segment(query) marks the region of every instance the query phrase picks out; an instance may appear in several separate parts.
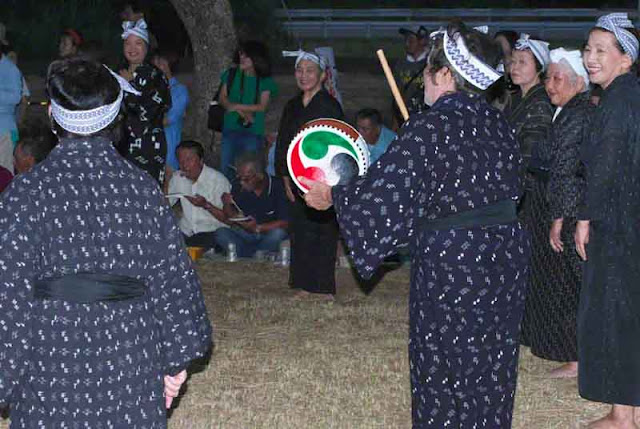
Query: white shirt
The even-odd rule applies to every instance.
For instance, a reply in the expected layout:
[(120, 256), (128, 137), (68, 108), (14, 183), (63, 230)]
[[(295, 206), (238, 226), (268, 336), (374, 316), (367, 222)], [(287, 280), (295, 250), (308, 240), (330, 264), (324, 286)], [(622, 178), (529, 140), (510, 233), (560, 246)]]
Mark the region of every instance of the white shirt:
[[(211, 204), (221, 209), (223, 205), (221, 198), (223, 193), (230, 193), (231, 189), (231, 184), (223, 174), (205, 165), (198, 179), (194, 182), (184, 176), (180, 170), (174, 173), (170, 181), (168, 191), (169, 194), (179, 193), (190, 196), (201, 195)], [(211, 232), (225, 225), (203, 208), (195, 206), (185, 198), (180, 198), (183, 211), (183, 215), (179, 221), (179, 226), (182, 232), (188, 236), (204, 232)], [(175, 204), (178, 199), (177, 197), (170, 197), (169, 200), (171, 205)]]

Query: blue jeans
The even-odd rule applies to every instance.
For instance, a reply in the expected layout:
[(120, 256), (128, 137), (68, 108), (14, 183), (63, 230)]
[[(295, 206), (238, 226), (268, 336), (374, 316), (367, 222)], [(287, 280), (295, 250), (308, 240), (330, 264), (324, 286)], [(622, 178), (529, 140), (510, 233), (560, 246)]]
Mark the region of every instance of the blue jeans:
[(263, 145), (263, 136), (254, 134), (248, 131), (242, 130), (228, 130), (224, 129), (222, 134), (221, 151), (221, 163), (220, 170), (228, 179), (232, 183), (235, 179), (235, 171), (233, 168), (236, 158), (240, 155), (246, 152), (261, 152)]
[(285, 229), (279, 228), (260, 234), (251, 233), (237, 227), (233, 228), (223, 227), (218, 229), (214, 232), (216, 244), (226, 252), (230, 243), (235, 244), (237, 253), (239, 257), (248, 258), (254, 256), (256, 251), (273, 252), (278, 252), (280, 244), (287, 237), (287, 233)]

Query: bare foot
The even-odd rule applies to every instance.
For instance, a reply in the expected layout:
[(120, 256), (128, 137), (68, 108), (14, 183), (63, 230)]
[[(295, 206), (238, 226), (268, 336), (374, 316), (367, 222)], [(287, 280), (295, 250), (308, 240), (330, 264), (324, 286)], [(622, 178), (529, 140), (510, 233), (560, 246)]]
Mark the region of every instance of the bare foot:
[(578, 362), (569, 362), (549, 372), (549, 377), (553, 379), (569, 378), (573, 378), (577, 377), (578, 373)]
[(620, 417), (616, 412), (612, 412), (608, 414), (608, 415), (590, 423), (587, 427), (589, 429), (638, 429), (638, 426), (634, 423), (633, 418), (633, 414), (629, 414), (630, 419), (626, 417), (628, 416)]
[(311, 293), (304, 290), (298, 290), (291, 298), (291, 300), (298, 301), (305, 300), (309, 298), (311, 294)]

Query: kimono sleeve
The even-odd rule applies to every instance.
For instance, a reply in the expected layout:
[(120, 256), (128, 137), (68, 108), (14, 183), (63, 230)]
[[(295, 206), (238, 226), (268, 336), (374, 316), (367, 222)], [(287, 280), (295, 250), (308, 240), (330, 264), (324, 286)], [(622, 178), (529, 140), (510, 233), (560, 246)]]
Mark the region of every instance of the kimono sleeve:
[(590, 130), (596, 137), (590, 141), (590, 145), (584, 145), (581, 149), (581, 159), (585, 167), (586, 179), (586, 185), (584, 194), (578, 214), (578, 220), (587, 220), (596, 221), (603, 220), (603, 216), (610, 212), (609, 207), (613, 197), (620, 191), (617, 187), (623, 174), (622, 165), (628, 161), (629, 155), (627, 148), (629, 135), (628, 130), (623, 118), (629, 118), (633, 116), (629, 113), (633, 107), (627, 101), (626, 102), (612, 103), (602, 110), (602, 116), (599, 121), (594, 121), (595, 128)]
[(395, 253), (399, 247), (408, 245), (414, 231), (414, 220), (418, 217), (420, 188), (423, 184), (422, 176), (426, 160), (426, 150), (425, 143), (432, 140), (431, 136), (423, 136), (411, 122), (405, 124), (397, 138), (391, 143), (388, 149), (376, 163), (372, 164), (366, 176), (347, 186), (335, 186), (332, 191), (333, 201), (341, 233), (348, 247), (356, 269), (361, 276), (366, 279), (371, 277), (384, 258)]
[(137, 89), (141, 91), (141, 95), (127, 94), (127, 107), (130, 114), (135, 114), (141, 129), (137, 130), (138, 134), (142, 134), (142, 129), (158, 123), (162, 123), (162, 118), (165, 113), (171, 106), (171, 98), (169, 86), (167, 81), (163, 74), (152, 66), (140, 67), (132, 84)]
[(158, 222), (160, 238), (158, 245), (158, 268), (154, 277), (149, 279), (156, 320), (159, 326), (161, 350), (164, 362), (165, 374), (175, 374), (187, 367), (189, 362), (206, 354), (212, 345), (212, 330), (198, 277), (183, 244), (180, 231), (168, 206), (158, 194)]
[(35, 243), (39, 235), (34, 222), (38, 212), (36, 207), (30, 203), (25, 191), (18, 186), (15, 180), (5, 192), (0, 203), (0, 261), (0, 406), (9, 404), (23, 374), (28, 370), (27, 365), (30, 348), (29, 336), (34, 276), (38, 269), (38, 256)]
[(558, 131), (554, 137), (555, 144), (551, 163), (547, 196), (550, 210), (550, 220), (562, 218), (572, 218), (576, 216), (576, 208), (580, 193), (583, 191), (583, 180), (578, 175), (580, 165), (579, 158), (580, 148), (584, 139), (589, 111), (580, 111), (575, 113), (575, 117), (567, 119), (567, 123)]

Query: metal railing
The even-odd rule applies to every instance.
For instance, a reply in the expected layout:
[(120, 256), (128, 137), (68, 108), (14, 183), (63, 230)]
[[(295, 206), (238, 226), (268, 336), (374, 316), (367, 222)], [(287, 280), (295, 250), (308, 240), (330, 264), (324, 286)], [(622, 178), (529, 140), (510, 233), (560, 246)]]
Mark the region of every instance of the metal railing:
[[(429, 29), (436, 29), (452, 19), (457, 18), (464, 20), (466, 24), (472, 26), (489, 25), (492, 32), (509, 29), (521, 32), (532, 33), (540, 37), (555, 38), (584, 38), (595, 22), (596, 18), (613, 10), (605, 10), (581, 8), (582, 9), (286, 9), (276, 10), (276, 16), (281, 19), (284, 29), (297, 37), (328, 38), (381, 38), (396, 37), (398, 28), (416, 25), (423, 25)], [(631, 19), (636, 18), (638, 14), (636, 9), (621, 10), (628, 13)]]

